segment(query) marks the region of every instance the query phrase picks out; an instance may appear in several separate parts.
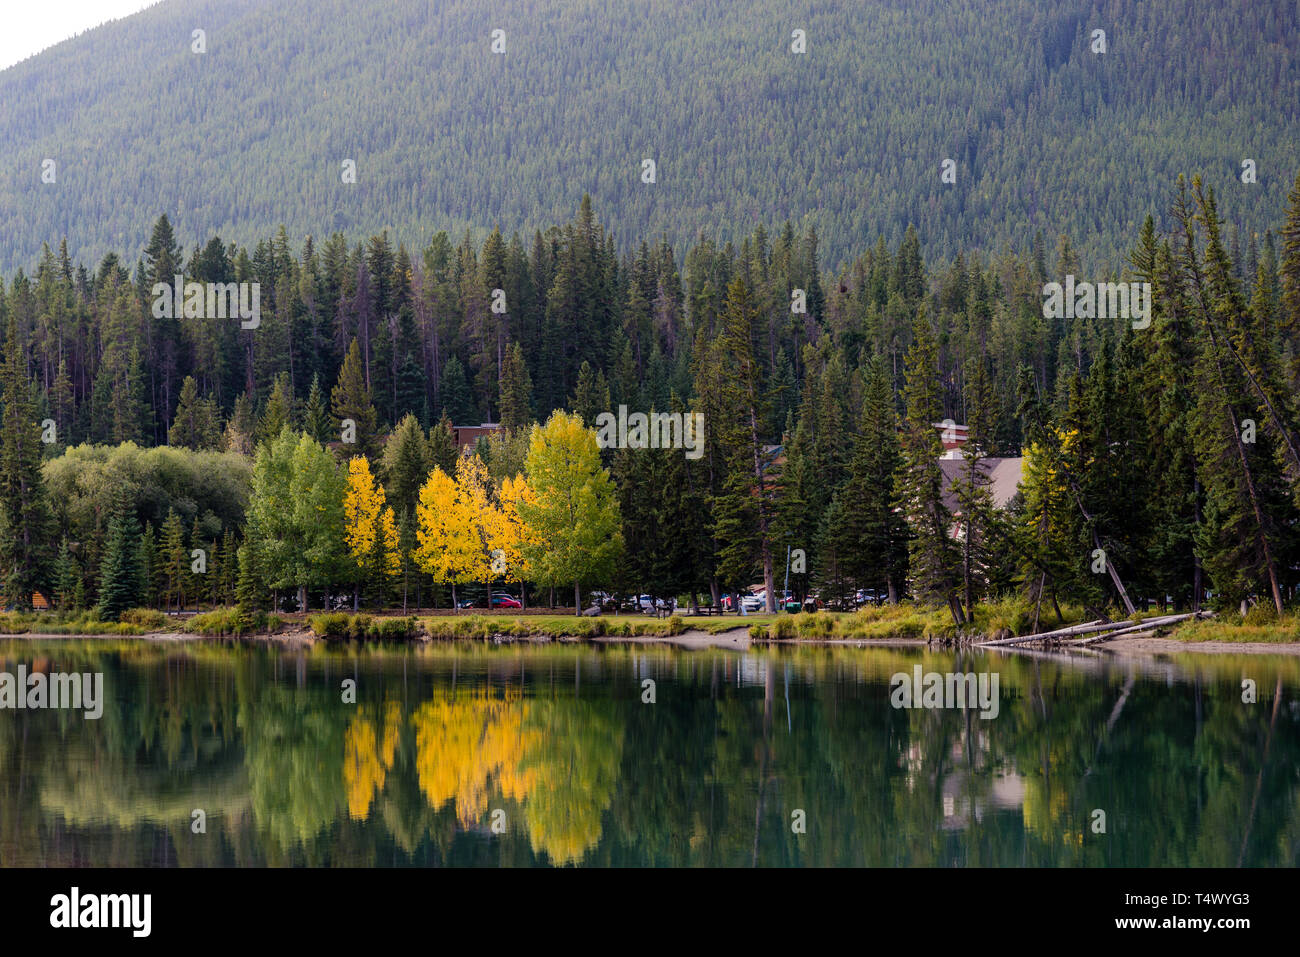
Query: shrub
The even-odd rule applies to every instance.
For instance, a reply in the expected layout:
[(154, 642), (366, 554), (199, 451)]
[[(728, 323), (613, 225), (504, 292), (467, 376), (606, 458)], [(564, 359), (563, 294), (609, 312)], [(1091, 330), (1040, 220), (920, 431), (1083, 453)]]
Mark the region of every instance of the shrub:
[(788, 640), (795, 639), (798, 635), (798, 631), (795, 618), (783, 615), (777, 618), (773, 623), (770, 630), (772, 638), (783, 640)]
[(312, 615), (309, 620), (309, 624), (314, 634), (319, 637), (335, 640), (347, 639), (350, 626), (350, 615), (340, 612), (331, 612)]
[(375, 641), (404, 641), (415, 637), (420, 631), (417, 621), (414, 617), (407, 617), (393, 618), (378, 618), (371, 622), (366, 631), (366, 638)]
[(794, 621), (799, 637), (807, 639), (822, 639), (831, 637), (834, 632), (835, 622), (831, 616), (822, 611), (817, 611), (801, 616)]
[(310, 617), (309, 624), (315, 636), (334, 641), (352, 640), (363, 641), (403, 641), (411, 639), (420, 634), (421, 628), (415, 617), (376, 617), (366, 614), (351, 614), (343, 612), (318, 613)]
[(121, 623), (138, 626), (148, 629), (160, 629), (167, 626), (167, 616), (162, 612), (154, 609), (144, 608), (133, 608), (122, 612), (119, 619)]
[(271, 633), (277, 631), (282, 627), (283, 621), (276, 615), (270, 615), (263, 611), (246, 611), (237, 607), (223, 607), (192, 617), (182, 625), (184, 631), (210, 637), (231, 636), (238, 637), (246, 634), (262, 632)]
[(1242, 620), (1242, 624), (1249, 626), (1267, 625), (1275, 623), (1278, 619), (1275, 607), (1264, 602), (1258, 602), (1248, 607), (1247, 613)]

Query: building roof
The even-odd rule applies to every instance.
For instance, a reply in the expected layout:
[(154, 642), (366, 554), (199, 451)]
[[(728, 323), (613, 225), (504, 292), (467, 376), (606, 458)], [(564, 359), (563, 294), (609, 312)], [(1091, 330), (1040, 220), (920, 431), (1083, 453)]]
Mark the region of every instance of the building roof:
[[(979, 460), (979, 471), (988, 477), (988, 486), (995, 508), (1006, 508), (1018, 490), (1023, 474), (1023, 457), (996, 458), (990, 457)], [(938, 461), (942, 475), (942, 495), (944, 504), (954, 515), (960, 510), (953, 486), (956, 481), (965, 481), (969, 467), (969, 460), (964, 458), (945, 458)]]

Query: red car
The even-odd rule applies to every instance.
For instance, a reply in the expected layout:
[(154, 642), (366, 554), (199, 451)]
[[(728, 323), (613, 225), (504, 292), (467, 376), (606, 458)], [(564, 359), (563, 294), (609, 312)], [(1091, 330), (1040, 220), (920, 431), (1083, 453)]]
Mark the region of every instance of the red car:
[(506, 593), (493, 593), (490, 600), (492, 608), (506, 608), (521, 609), (522, 605), (521, 601)]

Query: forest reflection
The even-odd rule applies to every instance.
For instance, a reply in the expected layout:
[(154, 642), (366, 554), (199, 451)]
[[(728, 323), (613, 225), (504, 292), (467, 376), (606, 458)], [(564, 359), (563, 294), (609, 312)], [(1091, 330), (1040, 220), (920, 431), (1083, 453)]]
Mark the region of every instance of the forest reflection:
[[(688, 652), (662, 647), (436, 645), (424, 648), (281, 651), (232, 645), (99, 641), (0, 643), (0, 670), (103, 671), (108, 702), (98, 722), (71, 711), (0, 711), (0, 863), (11, 866), (132, 865), (473, 865), (1294, 866), (1300, 862), (1300, 661), (1278, 656), (1185, 656), (1159, 660), (933, 653), (920, 649), (803, 647), (737, 652)], [(891, 708), (888, 681), (918, 663), (929, 671), (998, 671), (1002, 698), (998, 718), (982, 721), (974, 711)], [(1242, 676), (1256, 682), (1258, 701), (1242, 702)], [(356, 703), (344, 702), (343, 680), (356, 681)], [(203, 810), (207, 831), (195, 834), (195, 810)]]

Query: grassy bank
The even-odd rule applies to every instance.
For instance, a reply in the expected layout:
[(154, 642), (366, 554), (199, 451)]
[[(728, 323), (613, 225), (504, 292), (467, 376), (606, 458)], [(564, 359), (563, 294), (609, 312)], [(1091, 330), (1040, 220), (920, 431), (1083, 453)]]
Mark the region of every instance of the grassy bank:
[[(759, 640), (943, 640), (957, 637), (958, 630), (947, 608), (904, 603), (896, 605), (868, 606), (853, 612), (837, 613), (820, 611), (815, 613), (774, 616), (750, 626), (750, 637)], [(1029, 634), (1034, 630), (1033, 604), (1016, 599), (1005, 599), (978, 605), (964, 632), (993, 638)], [(1084, 621), (1084, 609), (1074, 606), (1062, 606), (1064, 625)], [(1044, 630), (1061, 626), (1053, 611), (1041, 608), (1038, 629)]]
[[(685, 619), (679, 616), (662, 619), (633, 615), (615, 615), (592, 617), (569, 615), (538, 615), (534, 616), (476, 615), (461, 617), (436, 617), (423, 619), (421, 623), (426, 633), (434, 639), (485, 639), (500, 635), (515, 637), (547, 636), (551, 638), (572, 637), (578, 638), (656, 636), (674, 636), (696, 626), (696, 619)], [(739, 623), (730, 618), (720, 630), (737, 627)]]
[(168, 621), (167, 615), (152, 609), (132, 609), (122, 613), (120, 621), (102, 621), (95, 610), (74, 612), (0, 612), (0, 635), (48, 634), (63, 635), (110, 635), (137, 636), (166, 628)]
[(1279, 617), (1274, 611), (1256, 606), (1245, 617), (1232, 613), (1221, 613), (1214, 618), (1180, 623), (1168, 636), (1178, 640), (1197, 643), (1215, 641), (1237, 643), (1300, 643), (1300, 613), (1291, 612)]
[[(401, 642), (429, 638), (441, 640), (487, 640), (495, 637), (571, 639), (670, 637), (693, 631), (713, 635), (743, 629), (752, 640), (819, 641), (949, 640), (958, 633), (947, 608), (909, 604), (871, 606), (850, 612), (653, 617), (635, 614), (588, 617), (566, 614), (485, 614), (404, 616), (338, 612), (309, 615), (304, 622), (315, 636), (326, 641)], [(180, 621), (153, 609), (134, 609), (123, 614), (120, 622), (101, 621), (94, 612), (0, 612), (0, 635), (36, 635), (137, 636), (176, 630), (207, 637), (245, 637), (273, 635), (290, 624), (283, 617), (265, 612), (241, 613), (238, 608), (222, 607)], [(1269, 610), (1257, 607), (1244, 618), (1232, 612), (1207, 620), (1184, 622), (1171, 628), (1167, 637), (1186, 642), (1300, 643), (1300, 611), (1278, 617)], [(1029, 634), (1034, 630), (1033, 605), (1011, 598), (977, 605), (973, 620), (963, 630), (966, 634), (995, 638)], [(1062, 606), (1064, 624), (1078, 623), (1089, 617), (1081, 607)], [(1061, 626), (1054, 610), (1040, 609), (1039, 631)], [(1159, 616), (1152, 610), (1136, 618)], [(1125, 617), (1113, 611), (1115, 621)]]
[(239, 637), (256, 634), (272, 634), (279, 630), (283, 623), (279, 616), (260, 611), (248, 613), (241, 612), (237, 607), (221, 607), (194, 616), (184, 622), (182, 628), (185, 632), (210, 637)]

